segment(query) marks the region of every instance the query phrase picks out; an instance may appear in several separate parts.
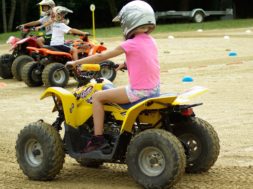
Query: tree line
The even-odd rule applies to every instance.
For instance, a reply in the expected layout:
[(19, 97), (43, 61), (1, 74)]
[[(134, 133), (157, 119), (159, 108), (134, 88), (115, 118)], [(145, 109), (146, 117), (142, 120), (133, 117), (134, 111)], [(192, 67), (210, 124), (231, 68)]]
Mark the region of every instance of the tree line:
[[(56, 5), (60, 5), (65, 6), (74, 11), (74, 13), (67, 16), (70, 20), (70, 26), (77, 28), (90, 28), (92, 24), (91, 17), (90, 5), (95, 4), (96, 8), (95, 13), (96, 23), (96, 27), (108, 27), (113, 26), (112, 19), (125, 4), (132, 0), (55, 0)], [(0, 13), (2, 16), (2, 23), (0, 26), (0, 33), (5, 32), (14, 31), (16, 26), (26, 22), (31, 21), (38, 20), (40, 15), (39, 7), (37, 4), (42, 0), (1, 0), (0, 3), (1, 8)], [(205, 1), (201, 0), (145, 0), (153, 7), (155, 11), (178, 10), (190, 10), (194, 8), (199, 7), (203, 8), (207, 10), (219, 10), (231, 5), (241, 8), (235, 11), (239, 14), (241, 9), (244, 14), (245, 15), (245, 4), (247, 8), (253, 6), (247, 6), (251, 0), (244, 0), (243, 2), (247, 1), (247, 4), (243, 3), (239, 0), (209, 0)], [(249, 17), (249, 14), (243, 17)]]
[[(56, 5), (60, 5), (65, 6), (74, 11), (74, 13), (68, 15), (70, 22), (71, 27), (82, 28), (86, 28), (91, 26), (91, 17), (90, 4), (95, 4), (96, 6), (95, 14), (96, 18), (96, 25), (99, 27), (112, 26), (111, 20), (113, 16), (115, 16), (120, 8), (122, 7), (124, 3), (129, 2), (126, 0), (64, 0), (55, 0)], [(15, 27), (23, 23), (31, 21), (38, 20), (40, 16), (39, 6), (37, 4), (42, 0), (1, 0), (0, 4), (1, 8), (0, 13), (2, 17), (0, 28), (0, 32), (9, 32), (15, 30)]]

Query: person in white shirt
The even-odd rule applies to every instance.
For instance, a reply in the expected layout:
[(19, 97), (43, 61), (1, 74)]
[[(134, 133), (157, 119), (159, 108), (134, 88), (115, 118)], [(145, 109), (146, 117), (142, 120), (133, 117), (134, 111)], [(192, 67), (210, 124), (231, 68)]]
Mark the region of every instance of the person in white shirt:
[(76, 29), (70, 27), (65, 24), (66, 20), (65, 19), (65, 15), (69, 13), (73, 13), (74, 12), (70, 10), (65, 7), (61, 6), (57, 6), (53, 8), (53, 12), (52, 19), (48, 22), (39, 27), (36, 28), (39, 29), (43, 27), (47, 27), (50, 25), (52, 28), (52, 36), (51, 40), (50, 45), (51, 46), (61, 51), (68, 52), (69, 52), (72, 54), (73, 60), (77, 60), (78, 58), (78, 51), (76, 48), (65, 45), (64, 42), (65, 41), (64, 34), (68, 33), (72, 34), (83, 35), (87, 35), (87, 33), (80, 30)]
[[(43, 0), (37, 5), (40, 5), (42, 8), (42, 12), (44, 15), (43, 17), (38, 20), (26, 23), (21, 25), (21, 27), (25, 28), (26, 27), (30, 27), (35, 26), (42, 25), (50, 21), (51, 20), (52, 10), (55, 6), (55, 2), (52, 0)], [(50, 25), (49, 24), (46, 28), (45, 26), (45, 35), (42, 37), (37, 38), (37, 40), (36, 41), (39, 47), (43, 47), (43, 45), (50, 45), (51, 38), (52, 34), (52, 30)]]

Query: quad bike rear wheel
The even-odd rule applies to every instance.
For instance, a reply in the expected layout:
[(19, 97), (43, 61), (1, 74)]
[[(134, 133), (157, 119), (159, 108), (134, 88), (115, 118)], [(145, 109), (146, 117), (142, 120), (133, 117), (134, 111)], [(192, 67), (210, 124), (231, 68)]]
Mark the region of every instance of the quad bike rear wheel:
[(11, 79), (13, 76), (11, 71), (11, 67), (14, 59), (14, 56), (11, 54), (4, 54), (0, 56), (0, 77), (2, 77), (4, 79)]
[(31, 87), (35, 87), (43, 85), (42, 78), (41, 78), (43, 66), (34, 61), (27, 63), (24, 67), (22, 71), (22, 79), (26, 84), (27, 86)]
[(117, 73), (114, 66), (115, 64), (111, 61), (105, 61), (101, 63), (101, 69), (100, 67), (99, 77), (102, 77), (107, 79), (111, 81), (112, 83), (115, 80)]
[(64, 87), (67, 85), (69, 78), (69, 73), (67, 69), (65, 68), (63, 64), (59, 63), (52, 63), (48, 65), (47, 65), (43, 71), (42, 74), (42, 80), (46, 87), (47, 86), (51, 86)]
[(177, 138), (169, 132), (164, 130), (156, 129), (151, 129), (142, 132), (133, 138), (130, 143), (127, 150), (126, 157), (126, 162), (128, 166), (128, 170), (130, 174), (135, 180), (146, 188), (159, 188), (170, 187), (178, 181), (182, 176), (184, 172), (186, 159), (183, 146)]
[(188, 173), (199, 173), (208, 171), (213, 165), (216, 161), (218, 157), (220, 149), (219, 140), (218, 136), (212, 126), (207, 122), (199, 118), (193, 117), (186, 121), (180, 122), (176, 124), (173, 132), (180, 140), (185, 148), (187, 160), (186, 171)]
[(15, 148), (16, 150), (16, 155), (17, 161), (21, 169), (25, 175), (29, 178), (33, 180), (51, 180), (55, 178), (55, 176), (59, 173), (63, 166), (65, 154), (63, 144), (59, 134), (52, 126), (46, 123), (42, 122), (36, 122), (30, 124), (22, 129), (19, 134), (17, 139)]
[(22, 70), (25, 64), (27, 64), (27, 63), (35, 60), (31, 57), (27, 55), (21, 55), (16, 58), (15, 59), (13, 62), (11, 69), (13, 75), (18, 81), (22, 81)]

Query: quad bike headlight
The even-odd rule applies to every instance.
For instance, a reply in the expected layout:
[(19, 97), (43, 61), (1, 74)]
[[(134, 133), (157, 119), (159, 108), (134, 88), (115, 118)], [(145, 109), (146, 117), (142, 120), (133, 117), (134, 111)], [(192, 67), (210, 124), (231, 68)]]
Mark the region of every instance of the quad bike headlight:
[(12, 36), (10, 36), (6, 42), (8, 44), (13, 45), (17, 43), (18, 39), (16, 37)]

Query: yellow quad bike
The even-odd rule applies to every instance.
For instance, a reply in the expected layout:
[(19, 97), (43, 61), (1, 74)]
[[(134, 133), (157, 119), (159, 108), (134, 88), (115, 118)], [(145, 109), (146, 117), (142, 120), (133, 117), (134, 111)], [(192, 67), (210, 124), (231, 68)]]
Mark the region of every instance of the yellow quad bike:
[[(204, 92), (208, 89), (201, 87), (195, 87), (181, 94), (163, 94), (157, 97), (152, 97), (144, 99), (132, 104), (126, 104), (122, 105), (114, 104), (105, 104), (104, 107), (105, 112), (104, 133), (107, 143), (98, 150), (87, 153), (81, 153), (87, 142), (91, 137), (93, 133), (92, 100), (92, 96), (96, 91), (103, 90), (113, 87), (113, 84), (108, 80), (101, 78), (92, 79), (93, 76), (82, 75), (82, 71), (99, 71), (99, 65), (82, 65), (80, 72), (76, 76), (79, 82), (79, 87), (72, 92), (59, 87), (51, 87), (46, 89), (40, 98), (52, 97), (55, 104), (53, 111), (58, 111), (58, 116), (54, 123), (49, 124), (41, 120), (30, 124), (22, 129), (19, 134), (16, 143), (16, 156), (20, 167), (24, 174), (33, 180), (52, 180), (59, 173), (63, 166), (65, 154), (73, 158), (82, 166), (93, 167), (97, 168), (105, 162), (127, 164), (129, 174), (140, 184), (147, 188), (159, 188), (170, 187), (179, 181), (185, 171), (191, 173), (198, 173), (208, 171), (217, 159), (220, 147), (217, 134), (211, 125), (202, 119), (195, 117), (192, 108), (202, 104), (189, 104), (189, 99)], [(64, 137), (61, 137), (60, 132), (64, 125)]]

